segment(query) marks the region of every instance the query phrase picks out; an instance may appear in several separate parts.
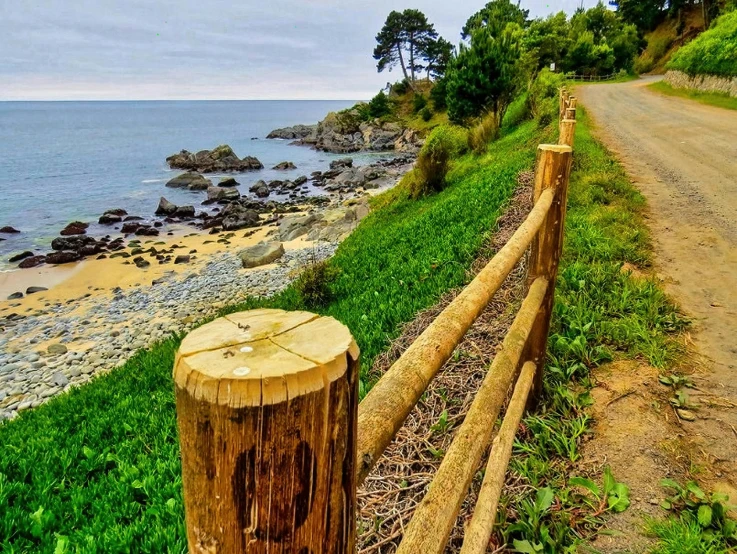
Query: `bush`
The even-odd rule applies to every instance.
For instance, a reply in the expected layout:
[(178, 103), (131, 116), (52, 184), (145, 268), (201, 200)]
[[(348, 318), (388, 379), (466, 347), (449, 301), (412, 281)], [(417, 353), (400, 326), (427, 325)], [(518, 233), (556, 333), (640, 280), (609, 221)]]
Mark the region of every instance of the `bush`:
[(427, 99), (424, 95), (420, 93), (416, 93), (413, 98), (413, 112), (418, 113), (427, 106)]
[(440, 191), (444, 188), (446, 183), (445, 179), (449, 169), (451, 160), (460, 156), (466, 152), (468, 147), (468, 132), (462, 127), (447, 125), (441, 125), (433, 130), (428, 137), (418, 156), (414, 169), (408, 177), (407, 184), (411, 197), (416, 198)]
[(331, 285), (334, 283), (340, 272), (326, 261), (314, 261), (305, 267), (295, 282), (295, 288), (304, 306), (309, 309), (316, 310), (328, 304), (334, 297)]
[(405, 79), (393, 84), (391, 88), (391, 92), (400, 95), (407, 93), (410, 88), (409, 82)]
[(558, 119), (559, 115), (559, 102), (557, 98), (547, 98), (541, 103), (540, 112), (536, 119), (539, 127), (542, 128), (546, 127)]
[(430, 121), (430, 120), (433, 116), (433, 114), (429, 107), (425, 107), (420, 113), (421, 118), (426, 122)]
[(371, 118), (380, 118), (391, 113), (391, 105), (388, 96), (381, 90), (377, 95), (372, 98), (368, 105), (368, 112)]
[(680, 49), (666, 67), (684, 72), (690, 75), (708, 74), (729, 77), (737, 76), (737, 12), (730, 12), (718, 18), (710, 29), (691, 42)]
[(560, 89), (565, 85), (565, 76), (559, 73), (554, 73), (545, 67), (537, 76), (530, 87), (528, 95), (528, 100), (532, 116), (538, 120), (549, 108), (549, 99), (558, 99)]
[(484, 153), (491, 142), (499, 136), (499, 124), (494, 113), (490, 112), (481, 117), (478, 123), (469, 130), (468, 139), (469, 148), (476, 154)]
[(447, 91), (447, 80), (443, 78), (435, 82), (435, 83), (429, 94), (432, 101), (435, 111), (444, 111), (447, 107), (447, 103), (446, 99)]
[(636, 73), (641, 74), (648, 73), (653, 70), (655, 66), (655, 62), (651, 55), (647, 52), (644, 52), (635, 62), (634, 69)]

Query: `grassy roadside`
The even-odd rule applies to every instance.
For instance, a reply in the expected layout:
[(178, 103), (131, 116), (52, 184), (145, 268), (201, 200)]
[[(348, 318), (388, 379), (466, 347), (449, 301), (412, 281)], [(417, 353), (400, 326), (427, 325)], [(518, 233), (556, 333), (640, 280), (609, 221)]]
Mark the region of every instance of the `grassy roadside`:
[(495, 544), (513, 545), (521, 552), (559, 553), (577, 552), (581, 541), (591, 537), (601, 526), (607, 513), (625, 510), (629, 502), (625, 475), (577, 475), (576, 463), (581, 456), (580, 445), (591, 424), (588, 408), (590, 404), (590, 372), (601, 364), (617, 358), (639, 358), (665, 371), (678, 356), (680, 348), (675, 337), (686, 324), (655, 281), (638, 279), (622, 269), (625, 263), (641, 268), (650, 265), (652, 253), (648, 233), (643, 217), (644, 199), (628, 180), (622, 168), (591, 135), (590, 122), (583, 110), (579, 110), (573, 168), (570, 184), (564, 255), (558, 280), (553, 328), (549, 342), (549, 357), (546, 371), (544, 404), (539, 412), (526, 418), (516, 444), (505, 494), (502, 498)]
[[(178, 341), (174, 339), (139, 353), (119, 369), (0, 426), (0, 552), (185, 552), (180, 469), (171, 370)], [(335, 298), (322, 310), (349, 325), (362, 350), (363, 368), (369, 368), (373, 359), (397, 332), (399, 324), (412, 318), (417, 311), (434, 303), (444, 291), (464, 283), (467, 270), (516, 184), (518, 171), (530, 168), (541, 135), (533, 122), (527, 122), (493, 145), (484, 156), (468, 155), (456, 162), (449, 176), (449, 187), (441, 193), (413, 202), (395, 193), (393, 202), (377, 208), (341, 246), (332, 263), (340, 272), (334, 287)], [(298, 293), (292, 288), (270, 301), (255, 301), (231, 309), (265, 305), (289, 308), (302, 307)]]
[(704, 104), (732, 110), (737, 110), (737, 98), (729, 96), (725, 94), (711, 93), (675, 88), (663, 81), (659, 81), (648, 85), (648, 88), (654, 91), (665, 95), (689, 99)]

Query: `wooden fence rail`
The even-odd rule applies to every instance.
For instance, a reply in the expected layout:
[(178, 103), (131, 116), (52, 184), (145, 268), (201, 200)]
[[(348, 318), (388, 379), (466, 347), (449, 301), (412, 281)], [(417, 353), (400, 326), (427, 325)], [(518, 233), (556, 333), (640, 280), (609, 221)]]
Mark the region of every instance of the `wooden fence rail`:
[(348, 329), (333, 319), (304, 312), (261, 310), (231, 314), (196, 329), (181, 342), (174, 368), (189, 552), (227, 554), (282, 552), (301, 554), (355, 553), (356, 490), (397, 433), (425, 390), (529, 247), (527, 294), (438, 470), (403, 535), (397, 554), (442, 554), (474, 474), (493, 439), (494, 424), (510, 391), (514, 390), (502, 425), (493, 442), (482, 487), (462, 548), (462, 554), (482, 554), (488, 545), (515, 435), (526, 406), (540, 395), (557, 272), (562, 248), (568, 186), (576, 121), (576, 98), (560, 90), (560, 144), (538, 147), (532, 210), (509, 241), (388, 370), (358, 405), (358, 349)]

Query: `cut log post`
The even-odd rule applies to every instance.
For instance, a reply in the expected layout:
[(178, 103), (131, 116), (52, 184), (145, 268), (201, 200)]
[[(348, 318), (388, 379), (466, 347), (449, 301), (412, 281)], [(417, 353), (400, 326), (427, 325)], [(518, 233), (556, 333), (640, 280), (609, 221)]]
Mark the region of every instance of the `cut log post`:
[(548, 337), (553, 306), (557, 272), (562, 251), (569, 180), (572, 156), (572, 147), (565, 145), (539, 145), (533, 193), (534, 202), (549, 188), (555, 191), (553, 203), (540, 230), (531, 245), (527, 283), (531, 284), (539, 277), (545, 277), (551, 283), (546, 292), (546, 296), (532, 330), (522, 359), (531, 361), (538, 367), (530, 399), (533, 404), (539, 399), (542, 389)]
[(280, 552), (353, 554), (355, 550), (356, 436), (358, 389), (358, 349), (348, 329), (334, 319), (303, 312), (286, 312), (279, 310), (256, 310), (227, 315), (195, 330), (183, 340), (175, 359), (174, 376), (182, 461), (184, 499), (189, 552), (193, 554), (228, 554)]
[(571, 119), (575, 120), (576, 118), (576, 108), (570, 108), (570, 107), (565, 110), (565, 115), (564, 119)]
[(560, 123), (559, 128), (559, 145), (566, 145), (572, 147), (574, 146), (576, 120), (567, 119), (563, 119)]
[(573, 96), (570, 96), (568, 102), (568, 108), (572, 108), (573, 109), (577, 108), (577, 97)]
[(565, 110), (567, 109), (568, 93), (565, 88), (560, 89), (559, 104), (559, 119), (563, 119), (565, 116)]

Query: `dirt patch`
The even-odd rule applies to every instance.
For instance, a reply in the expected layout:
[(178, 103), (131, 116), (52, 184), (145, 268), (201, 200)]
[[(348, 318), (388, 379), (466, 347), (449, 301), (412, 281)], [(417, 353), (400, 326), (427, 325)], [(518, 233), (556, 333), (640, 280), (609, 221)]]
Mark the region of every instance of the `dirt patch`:
[(618, 361), (598, 368), (592, 374), (595, 384), (591, 392), (594, 401), (592, 416), (595, 422), (591, 432), (594, 438), (585, 445), (580, 466), (583, 471), (599, 474), (608, 464), (616, 478), (625, 482), (630, 488), (631, 507), (626, 511), (607, 519), (607, 531), (598, 535), (590, 545), (603, 554), (631, 552), (644, 552), (652, 540), (644, 534), (645, 517), (657, 517), (664, 514), (659, 505), (664, 498), (664, 491), (659, 482), (666, 477), (683, 480), (689, 459), (678, 455), (679, 445), (688, 434), (676, 424), (675, 417), (668, 403), (668, 388), (658, 383), (659, 373), (655, 368), (632, 361)]

